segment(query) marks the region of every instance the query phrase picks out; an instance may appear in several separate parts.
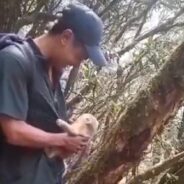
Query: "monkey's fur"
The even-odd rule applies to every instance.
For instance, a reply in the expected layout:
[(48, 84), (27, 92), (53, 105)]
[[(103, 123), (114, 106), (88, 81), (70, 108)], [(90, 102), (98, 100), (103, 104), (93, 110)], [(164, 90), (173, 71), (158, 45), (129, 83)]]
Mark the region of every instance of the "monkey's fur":
[[(74, 123), (70, 124), (60, 119), (59, 118), (56, 122), (56, 124), (60, 127), (71, 136), (75, 136), (79, 135), (88, 137), (91, 139), (96, 132), (98, 127), (99, 123), (95, 117), (91, 114), (86, 114), (88, 113), (84, 114), (83, 114), (77, 118), (77, 119)], [(52, 148), (48, 148), (45, 150), (48, 157), (51, 158), (58, 157), (62, 158), (62, 154), (61, 149), (54, 147), (50, 147)]]

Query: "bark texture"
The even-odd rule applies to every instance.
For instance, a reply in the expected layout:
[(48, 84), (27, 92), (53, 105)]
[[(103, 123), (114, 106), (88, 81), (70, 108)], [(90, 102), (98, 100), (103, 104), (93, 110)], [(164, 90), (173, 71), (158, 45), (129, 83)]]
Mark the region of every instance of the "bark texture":
[[(167, 62), (165, 62), (159, 71), (138, 94), (122, 112), (117, 121), (112, 123), (111, 129), (106, 137), (106, 140), (100, 143), (97, 150), (91, 156), (83, 165), (79, 170), (68, 175), (68, 184), (92, 184), (96, 183), (101, 184), (115, 184), (120, 177), (124, 173), (135, 163), (139, 161), (144, 151), (156, 133), (174, 116), (183, 100), (184, 94), (184, 42), (176, 49)], [(112, 177), (114, 172), (116, 172), (116, 177)]]

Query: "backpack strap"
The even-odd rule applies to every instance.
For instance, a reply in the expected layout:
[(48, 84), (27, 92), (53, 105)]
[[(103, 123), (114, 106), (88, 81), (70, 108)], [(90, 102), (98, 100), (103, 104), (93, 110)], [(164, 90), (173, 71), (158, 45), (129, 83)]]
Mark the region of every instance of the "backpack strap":
[(36, 59), (34, 54), (27, 41), (26, 38), (22, 38), (19, 36), (13, 33), (0, 33), (0, 50), (11, 45), (13, 45), (17, 47), (26, 59), (27, 61), (28, 76), (29, 80), (28, 82), (31, 84), (33, 79), (33, 66), (34, 66), (32, 62), (33, 61)]
[(33, 62), (36, 58), (31, 48), (30, 47), (28, 42), (26, 41), (25, 41), (21, 44), (15, 44), (19, 49), (27, 60), (28, 62), (27, 61), (28, 76), (28, 80), (29, 86), (28, 84), (29, 88), (32, 84), (33, 82), (33, 74), (34, 66)]

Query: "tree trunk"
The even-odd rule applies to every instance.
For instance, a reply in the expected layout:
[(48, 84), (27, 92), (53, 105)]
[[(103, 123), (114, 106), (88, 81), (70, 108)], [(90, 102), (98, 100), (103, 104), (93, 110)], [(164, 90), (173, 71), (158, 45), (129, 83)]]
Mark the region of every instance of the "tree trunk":
[(82, 166), (79, 170), (69, 174), (68, 184), (92, 184), (97, 183), (99, 184), (114, 183), (114, 178), (109, 176), (121, 166), (121, 173), (118, 172), (119, 176), (129, 169), (135, 162), (139, 161), (144, 151), (154, 136), (160, 129), (164, 127), (165, 123), (168, 123), (169, 119), (174, 116), (183, 100), (184, 94), (184, 43), (177, 48), (168, 61), (164, 63), (164, 64), (157, 74), (151, 79), (145, 89), (142, 89), (122, 113), (116, 123), (113, 123), (105, 141), (99, 143), (98, 149), (91, 156)]
[(0, 0), (0, 32), (14, 32), (15, 28), (15, 25), (18, 19), (21, 15), (21, 4), (22, 0)]

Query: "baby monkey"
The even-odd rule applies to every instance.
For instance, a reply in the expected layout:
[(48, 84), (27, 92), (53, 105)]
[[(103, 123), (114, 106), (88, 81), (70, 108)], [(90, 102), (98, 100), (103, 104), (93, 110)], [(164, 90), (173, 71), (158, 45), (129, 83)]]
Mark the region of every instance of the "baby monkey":
[[(97, 130), (99, 123), (95, 117), (92, 114), (86, 113), (78, 117), (76, 121), (75, 121), (71, 124), (69, 124), (63, 120), (59, 119), (57, 119), (56, 124), (62, 129), (70, 135), (73, 136), (82, 136), (89, 137), (89, 139), (92, 139), (93, 135), (97, 132)], [(50, 147), (52, 148), (48, 148), (45, 150), (48, 157), (51, 158), (58, 157), (62, 157), (62, 154), (61, 149), (60, 149), (56, 147)]]

